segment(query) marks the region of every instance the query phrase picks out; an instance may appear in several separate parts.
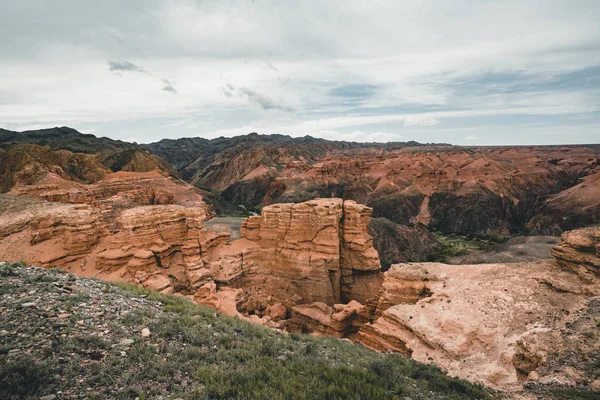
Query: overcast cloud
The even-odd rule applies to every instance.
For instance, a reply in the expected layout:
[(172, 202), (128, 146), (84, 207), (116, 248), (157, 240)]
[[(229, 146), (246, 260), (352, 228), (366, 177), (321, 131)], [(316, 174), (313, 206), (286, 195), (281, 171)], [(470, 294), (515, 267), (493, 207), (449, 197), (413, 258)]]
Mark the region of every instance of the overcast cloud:
[(72, 0), (3, 0), (0, 9), (0, 127), (17, 130), (66, 125), (96, 135), (141, 142), (188, 136), (219, 137), (253, 132), (309, 135), (339, 140), (448, 142), (458, 144), (516, 144), (599, 143), (600, 135), (600, 0), (537, 0), (307, 1), (190, 1), (116, 0), (94, 1)]

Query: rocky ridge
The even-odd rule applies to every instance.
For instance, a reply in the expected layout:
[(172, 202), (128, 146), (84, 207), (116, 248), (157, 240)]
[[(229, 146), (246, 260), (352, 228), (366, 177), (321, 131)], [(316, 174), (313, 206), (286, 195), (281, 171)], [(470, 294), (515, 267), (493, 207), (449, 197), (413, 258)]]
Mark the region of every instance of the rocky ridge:
[(177, 178), (178, 174), (167, 162), (131, 143), (116, 141), (106, 138), (97, 138), (92, 135), (85, 135), (68, 128), (55, 128), (49, 130), (18, 132), (0, 130), (0, 193), (8, 192), (16, 185), (31, 184), (45, 178), (46, 174), (53, 174), (63, 179), (83, 184), (95, 183), (111, 173), (120, 171), (135, 172), (147, 172), (157, 169)]

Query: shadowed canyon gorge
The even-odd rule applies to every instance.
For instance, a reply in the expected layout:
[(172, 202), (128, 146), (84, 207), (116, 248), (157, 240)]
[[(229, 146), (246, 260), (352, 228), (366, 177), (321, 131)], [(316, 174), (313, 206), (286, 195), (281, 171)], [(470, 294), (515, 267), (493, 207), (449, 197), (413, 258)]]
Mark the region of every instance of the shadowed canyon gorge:
[[(346, 338), (377, 350), (399, 352), (420, 362), (437, 364), (450, 374), (507, 391), (519, 391), (527, 382), (600, 388), (600, 226), (600, 146), (459, 147), (444, 144), (331, 142), (321, 139), (252, 134), (233, 138), (164, 140), (144, 146), (81, 134), (68, 127), (26, 132), (0, 131), (0, 261), (22, 261), (47, 268), (58, 267), (79, 276), (136, 284), (159, 292), (183, 296), (232, 316), (283, 331)], [(495, 243), (514, 237), (492, 252), (481, 251), (442, 263), (443, 237), (459, 235)], [(511, 255), (535, 247), (541, 255), (528, 257)]]

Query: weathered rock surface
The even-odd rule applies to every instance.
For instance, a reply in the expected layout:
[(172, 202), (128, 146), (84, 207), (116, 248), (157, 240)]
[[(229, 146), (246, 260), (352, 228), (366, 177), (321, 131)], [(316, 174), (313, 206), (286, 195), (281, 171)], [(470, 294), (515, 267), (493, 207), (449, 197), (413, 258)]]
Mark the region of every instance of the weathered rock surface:
[[(3, 195), (5, 206), (0, 219), (0, 258), (13, 261), (23, 260), (47, 267), (59, 266), (80, 275), (139, 284), (157, 291), (182, 293), (191, 296), (195, 301), (212, 306), (224, 312), (276, 327), (282, 326), (278, 321), (286, 319), (293, 306), (323, 301), (329, 308), (340, 302), (350, 302), (363, 310), (360, 302), (374, 309), (382, 280), (379, 261), (367, 231), (370, 209), (352, 202), (339, 199), (314, 200), (303, 204), (285, 204), (266, 207), (262, 216), (244, 220), (240, 239), (229, 243), (230, 235), (205, 229), (203, 225), (209, 211), (189, 185), (183, 184), (171, 193), (170, 178), (154, 172), (133, 174), (117, 173), (97, 184), (77, 186), (85, 196), (67, 197), (71, 200), (89, 200), (90, 204), (53, 203), (28, 200), (16, 205), (17, 196)], [(333, 328), (340, 335), (359, 329), (351, 326), (355, 312), (345, 312), (349, 315), (335, 322)], [(126, 201), (136, 177), (146, 190), (130, 201)], [(135, 205), (150, 199), (175, 200), (182, 204), (154, 205)], [(94, 197), (95, 193), (114, 193), (115, 199), (109, 202)], [(32, 187), (42, 193), (42, 183)], [(146, 195), (155, 188), (164, 192)]]
[(590, 227), (566, 232), (562, 235), (560, 243), (552, 249), (552, 254), (560, 265), (581, 275), (588, 277), (590, 281), (600, 277), (600, 227)]
[[(571, 333), (563, 330), (572, 323), (587, 327), (585, 318), (597, 308), (589, 297), (600, 294), (597, 266), (599, 236), (596, 227), (566, 233), (553, 253), (557, 260), (514, 264), (450, 265), (435, 263), (396, 264), (382, 275), (379, 259), (368, 231), (371, 208), (340, 199), (319, 199), (297, 204), (275, 204), (263, 208), (262, 215), (243, 220), (240, 239), (231, 242), (229, 234), (210, 231), (203, 226), (209, 211), (193, 189), (157, 172), (110, 174), (96, 184), (68, 186), (76, 189), (65, 196), (72, 204), (40, 201), (2, 194), (0, 204), (0, 259), (23, 260), (45, 266), (60, 266), (80, 275), (134, 283), (166, 293), (179, 293), (229, 314), (274, 328), (346, 337), (377, 349), (399, 351), (420, 361), (437, 363), (452, 374), (498, 386), (510, 385), (525, 379), (549, 379), (569, 371), (551, 367), (555, 348), (560, 354), (577, 354)], [(43, 193), (41, 186), (68, 180), (47, 175), (44, 180), (15, 187)], [(582, 332), (575, 331), (591, 352), (598, 351)], [(128, 192), (137, 181), (142, 183), (136, 192)], [(584, 372), (574, 379), (587, 383)], [(107, 193), (108, 200), (96, 193)]]
[(320, 302), (330, 305), (355, 300), (365, 303), (374, 299), (377, 295), (381, 281), (379, 260), (367, 230), (371, 210), (367, 207), (339, 199), (319, 199), (297, 204), (276, 204), (263, 208), (261, 216), (250, 217), (242, 224), (241, 235), (244, 239), (257, 243), (257, 248), (244, 255), (244, 267), (243, 288), (255, 304), (266, 304), (268, 297), (273, 302), (280, 302), (291, 307), (296, 297), (301, 304)]
[(224, 199), (232, 203), (254, 206), (264, 206), (272, 203), (303, 202), (314, 198), (337, 197), (368, 205), (373, 209), (373, 216), (385, 218), (402, 225), (419, 223), (449, 233), (503, 236), (518, 234), (556, 234), (600, 221), (597, 194), (600, 189), (599, 172), (600, 148), (596, 145), (585, 146), (519, 147), (481, 147), (425, 146), (411, 147), (411, 143), (369, 144), (334, 143), (310, 138), (293, 139), (277, 136), (250, 135), (241, 137), (211, 141), (201, 140), (197, 148), (191, 148), (194, 139), (158, 142), (147, 146), (152, 151), (181, 161), (180, 171), (189, 182), (221, 192)]
[[(12, 185), (11, 174), (19, 172), (23, 167), (33, 167), (38, 170), (54, 171), (61, 170), (63, 174), (85, 183), (93, 183), (107, 172), (127, 171), (134, 172), (148, 172), (157, 168), (173, 176), (178, 176), (177, 171), (165, 161), (143, 149), (135, 143), (130, 143), (82, 133), (67, 127), (55, 128), (18, 132), (0, 129), (0, 149), (5, 150), (5, 154), (0, 154), (0, 193), (9, 190)], [(9, 168), (2, 168), (3, 164)]]
[(203, 259), (208, 257), (213, 249), (228, 240), (228, 235), (219, 235), (202, 229), (202, 224), (207, 215), (203, 207), (186, 207), (179, 205), (151, 206), (136, 207), (122, 211), (110, 226), (103, 225), (102, 210), (91, 205), (52, 203), (34, 203), (27, 211), (5, 212), (0, 218), (0, 254), (3, 259), (16, 261), (22, 259), (48, 267), (60, 266), (79, 275), (97, 277), (108, 280), (117, 280), (135, 283), (160, 291), (170, 288), (179, 291), (192, 291), (210, 277)]
[[(452, 265), (436, 263), (411, 263), (394, 265), (385, 273), (375, 321), (363, 324), (355, 340), (373, 348), (399, 351), (423, 362), (435, 363), (455, 375), (474, 381), (481, 381), (497, 387), (509, 385), (528, 379), (566, 379), (570, 382), (589, 384), (595, 375), (585, 378), (588, 365), (578, 346), (592, 344), (586, 338), (590, 333), (572, 329), (575, 316), (582, 320), (600, 292), (600, 280), (595, 274), (599, 239), (597, 227), (565, 233), (561, 242), (553, 251), (556, 260), (507, 264)], [(571, 371), (555, 362), (562, 358), (572, 359)], [(593, 358), (600, 349), (599, 345), (589, 347)]]
[(600, 172), (596, 172), (580, 179), (580, 183), (551, 196), (542, 204), (541, 208), (527, 224), (528, 228), (532, 232), (544, 234), (559, 235), (565, 231), (586, 226), (600, 222)]
[(203, 198), (197, 189), (173, 178), (157, 169), (147, 172), (119, 172), (106, 174), (102, 179), (93, 184), (85, 184), (73, 181), (53, 173), (47, 173), (40, 177), (34, 182), (18, 181), (8, 194), (30, 197), (53, 202), (90, 204), (103, 209), (119, 209), (147, 205), (165, 205), (176, 204), (188, 207), (199, 207), (206, 208)]

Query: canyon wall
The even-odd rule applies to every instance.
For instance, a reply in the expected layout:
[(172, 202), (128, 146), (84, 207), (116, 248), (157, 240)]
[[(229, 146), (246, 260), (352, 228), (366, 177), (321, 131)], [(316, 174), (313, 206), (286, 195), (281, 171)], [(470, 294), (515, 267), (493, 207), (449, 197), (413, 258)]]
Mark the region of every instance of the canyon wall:
[(598, 372), (591, 374), (587, 372), (600, 352), (600, 344), (593, 333), (600, 292), (599, 264), (600, 228), (596, 227), (567, 232), (553, 251), (556, 260), (507, 264), (450, 265), (438, 263), (410, 263), (393, 265), (385, 274), (375, 320), (362, 325), (355, 340), (375, 349), (399, 351), (420, 361), (435, 363), (453, 375), (499, 387), (526, 380), (544, 382), (561, 382), (565, 384), (591, 384), (600, 377)]
[[(75, 185), (51, 175), (33, 185), (16, 186), (12, 191), (46, 199), (70, 201), (76, 204), (27, 200), (22, 196), (2, 195), (5, 206), (0, 219), (0, 258), (11, 261), (23, 260), (46, 267), (60, 267), (79, 275), (138, 284), (158, 291), (188, 295), (197, 302), (209, 305), (227, 313), (267, 324), (273, 320), (287, 319), (295, 306), (318, 303), (330, 309), (339, 303), (361, 303), (374, 309), (382, 279), (379, 260), (367, 230), (371, 210), (367, 207), (339, 199), (319, 199), (300, 204), (282, 204), (265, 207), (262, 216), (249, 218), (244, 221), (241, 231), (242, 238), (229, 243), (230, 235), (204, 229), (203, 222), (211, 212), (188, 184), (175, 188), (169, 178), (155, 171), (151, 173), (117, 173), (92, 185)], [(282, 322), (271, 326), (283, 328)]]
[(242, 239), (232, 243), (232, 248), (250, 242), (252, 247), (244, 255), (244, 270), (241, 285), (248, 299), (248, 305), (243, 311), (259, 314), (268, 307), (281, 302), (289, 312), (295, 305), (319, 303), (328, 308), (340, 303), (358, 302), (375, 306), (382, 279), (378, 255), (367, 232), (371, 211), (368, 207), (339, 199), (317, 199), (297, 204), (280, 204), (264, 207), (261, 216), (247, 218), (242, 225), (241, 233)]

